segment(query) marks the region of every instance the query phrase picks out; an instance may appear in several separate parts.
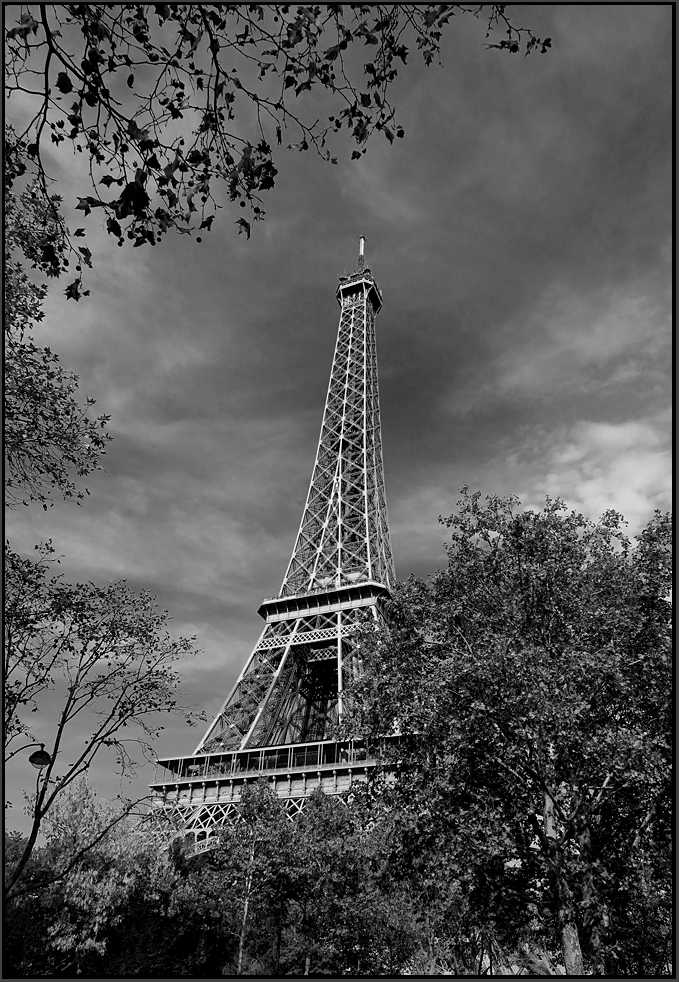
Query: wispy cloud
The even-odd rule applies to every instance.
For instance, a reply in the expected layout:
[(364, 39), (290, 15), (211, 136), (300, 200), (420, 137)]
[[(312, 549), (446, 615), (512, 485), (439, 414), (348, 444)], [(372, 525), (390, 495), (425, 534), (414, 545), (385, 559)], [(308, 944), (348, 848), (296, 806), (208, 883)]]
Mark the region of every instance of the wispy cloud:
[(557, 437), (545, 456), (542, 473), (533, 474), (532, 489), (523, 493), (533, 504), (537, 493), (564, 498), (568, 505), (592, 518), (597, 518), (610, 508), (622, 513), (628, 522), (631, 534), (637, 534), (651, 517), (655, 508), (664, 511), (672, 507), (671, 456), (667, 441), (670, 420), (666, 414), (657, 418), (613, 424), (582, 421), (568, 428), (561, 437)]
[(669, 300), (660, 289), (654, 294), (609, 286), (583, 296), (564, 283), (552, 287), (533, 306), (521, 327), (511, 331), (511, 339), (520, 343), (505, 347), (499, 369), (497, 382), (500, 390), (544, 393), (556, 386), (580, 387), (584, 389), (617, 382), (628, 382), (645, 369), (653, 369), (655, 363), (665, 366), (670, 344), (670, 313)]

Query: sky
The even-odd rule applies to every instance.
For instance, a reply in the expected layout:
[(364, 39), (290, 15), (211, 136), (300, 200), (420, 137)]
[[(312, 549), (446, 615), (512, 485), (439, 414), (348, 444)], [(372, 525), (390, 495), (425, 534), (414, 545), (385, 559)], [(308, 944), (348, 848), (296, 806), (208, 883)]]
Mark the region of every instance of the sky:
[[(66, 579), (102, 583), (124, 578), (133, 590), (148, 589), (171, 614), (171, 633), (195, 636), (199, 654), (182, 666), (184, 700), (215, 717), (264, 626), (256, 611), (263, 597), (277, 594), (296, 538), (314, 460), (338, 323), (337, 275), (355, 269), (359, 233), (367, 235), (366, 256), (384, 297), (377, 332), (383, 447), (389, 519), (397, 576), (426, 575), (445, 565), (445, 530), (437, 520), (454, 512), (459, 487), (518, 496), (526, 507), (540, 508), (547, 494), (596, 520), (607, 507), (622, 511), (634, 536), (657, 509), (670, 509), (671, 236), (672, 4), (539, 4), (511, 7), (513, 19), (552, 39), (551, 51), (525, 58), (485, 49), (483, 22), (455, 16), (442, 42), (442, 67), (425, 68), (413, 52), (392, 93), (406, 136), (391, 145), (376, 137), (364, 158), (351, 162), (349, 139), (336, 143), (337, 167), (309, 154), (281, 153), (278, 178), (249, 241), (236, 233), (236, 209), (225, 207), (201, 245), (184, 236), (166, 237), (158, 248), (118, 249), (90, 216), (87, 237), (94, 258), (89, 297), (76, 304), (52, 286), (39, 341), (50, 344), (112, 423), (105, 469), (84, 481), (91, 493), (82, 506), (60, 501), (44, 513), (37, 504), (9, 514), (6, 531), (14, 548), (29, 555), (35, 542), (52, 537)], [(171, 718), (156, 745), (158, 757), (191, 754), (208, 723), (194, 730)], [(67, 154), (52, 161), (70, 218), (79, 188), (75, 163)], [(20, 827), (20, 788), (35, 780), (24, 761), (8, 771), (15, 802), (10, 823)], [(91, 782), (106, 795), (119, 791), (110, 761), (102, 756), (92, 768)], [(130, 791), (142, 795), (155, 774), (152, 766), (141, 769)], [(48, 733), (51, 708), (46, 705), (35, 732)]]

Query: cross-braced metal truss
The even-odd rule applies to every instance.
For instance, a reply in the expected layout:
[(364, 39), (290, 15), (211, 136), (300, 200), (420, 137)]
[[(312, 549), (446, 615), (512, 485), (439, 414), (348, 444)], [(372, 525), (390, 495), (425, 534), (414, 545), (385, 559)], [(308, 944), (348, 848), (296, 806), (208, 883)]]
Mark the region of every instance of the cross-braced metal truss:
[(341, 710), (341, 693), (348, 680), (360, 675), (361, 667), (353, 635), (363, 623), (375, 623), (379, 616), (375, 601), (369, 604), (268, 624), (225, 705), (195, 752), (202, 753), (323, 740)]
[[(212, 802), (193, 806), (180, 803), (174, 803), (170, 800), (166, 801), (162, 815), (156, 826), (159, 840), (161, 841), (191, 833), (198, 839), (211, 836), (221, 827), (227, 826), (239, 818), (239, 796), (223, 802)], [(285, 810), (290, 818), (294, 818), (303, 811), (311, 794), (302, 795), (293, 793), (293, 797), (284, 797)]]
[[(190, 809), (165, 804), (162, 815), (157, 816), (156, 821), (152, 815), (143, 830), (161, 848), (167, 848), (173, 841), (181, 840), (186, 852), (194, 855), (206, 852), (218, 847), (220, 843), (219, 830), (232, 827), (242, 820), (238, 801), (223, 804)], [(309, 799), (308, 795), (304, 797), (293, 797), (284, 799), (284, 806), (287, 817), (291, 820), (302, 814)]]
[[(375, 333), (375, 316), (382, 304), (381, 294), (363, 257), (363, 242), (356, 272), (340, 278), (337, 296), (341, 310), (337, 340), (316, 457), (300, 528), (279, 595), (263, 601), (258, 612), (268, 621), (250, 657), (218, 715), (194, 752), (193, 756), (325, 741), (342, 712), (342, 693), (347, 683), (362, 672), (355, 634), (362, 624), (381, 621), (381, 602), (395, 582), (389, 533), (382, 461)], [(213, 810), (237, 807), (237, 803), (221, 800), (212, 804), (176, 799), (172, 806), (185, 825), (206, 832), (211, 823), (227, 819)], [(169, 807), (173, 787), (179, 796), (179, 786), (171, 782), (162, 792)], [(305, 796), (290, 788), (289, 801), (303, 802)], [(164, 765), (176, 771), (176, 761)]]
[(375, 306), (379, 309), (377, 292), (369, 270), (363, 268), (343, 283), (338, 290), (341, 306), (339, 329), (316, 459), (299, 533), (281, 590), (283, 596), (367, 581), (375, 581), (390, 587), (395, 579), (389, 534), (382, 460), (375, 333)]

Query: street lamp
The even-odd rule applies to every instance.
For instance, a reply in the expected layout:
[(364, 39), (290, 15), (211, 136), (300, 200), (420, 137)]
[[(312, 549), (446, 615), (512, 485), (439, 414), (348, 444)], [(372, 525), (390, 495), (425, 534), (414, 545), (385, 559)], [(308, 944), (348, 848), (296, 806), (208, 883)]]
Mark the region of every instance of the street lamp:
[(41, 749), (32, 753), (29, 757), (29, 762), (37, 769), (41, 769), (50, 764), (51, 762), (51, 757), (44, 749), (44, 744), (41, 744)]

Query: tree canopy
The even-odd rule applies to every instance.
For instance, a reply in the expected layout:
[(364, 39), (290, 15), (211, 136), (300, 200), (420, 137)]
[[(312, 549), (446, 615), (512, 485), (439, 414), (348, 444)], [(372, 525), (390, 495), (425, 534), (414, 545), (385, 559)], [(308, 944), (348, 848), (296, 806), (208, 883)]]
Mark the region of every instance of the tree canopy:
[[(135, 595), (123, 581), (99, 587), (94, 584), (68, 584), (52, 574), (53, 550), (49, 543), (36, 561), (25, 559), (5, 547), (4, 690), (4, 739), (5, 763), (39, 743), (33, 731), (38, 711), (41, 730), (49, 735), (41, 745), (46, 754), (29, 807), (31, 827), (25, 846), (5, 885), (9, 892), (16, 890), (43, 824), (73, 782), (86, 773), (96, 755), (111, 749), (120, 777), (130, 775), (141, 760), (152, 758), (151, 740), (160, 733), (169, 714), (181, 713), (190, 724), (193, 720), (177, 696), (181, 680), (175, 668), (177, 661), (193, 651), (193, 639), (172, 639), (166, 630), (167, 612), (161, 612), (148, 594)], [(81, 743), (77, 734), (82, 726), (87, 734)]]
[(458, 512), (444, 522), (452, 530), (448, 566), (429, 581), (408, 580), (387, 609), (392, 627), (378, 639), (366, 638), (366, 675), (354, 686), (358, 731), (410, 734), (398, 751), (405, 772), (404, 799), (423, 840), (442, 844), (447, 855), (447, 873), (497, 927), (521, 935), (537, 916), (542, 927), (551, 921), (570, 974), (589, 969), (624, 974), (656, 974), (667, 950), (669, 923), (669, 867), (671, 796), (671, 521), (658, 512), (632, 545), (624, 533), (622, 516), (611, 511), (595, 523), (548, 498), (543, 511), (520, 510), (518, 498), (489, 496), (484, 504), (464, 487)]
[[(90, 178), (76, 205), (84, 216), (98, 211), (118, 243), (155, 244), (170, 228), (182, 232), (209, 230), (220, 205), (216, 186), (223, 182), (228, 200), (248, 210), (235, 223), (249, 237), (252, 222), (263, 219), (263, 194), (275, 186), (275, 153), (278, 146), (301, 152), (313, 148), (327, 161), (336, 163), (331, 136), (346, 130), (356, 146), (351, 157), (361, 157), (372, 134), (381, 133), (391, 142), (404, 135), (390, 98), (391, 86), (414, 48), (429, 66), (438, 55), (442, 34), (456, 15), (468, 14), (486, 19), (488, 47), (512, 53), (547, 50), (552, 42), (510, 22), (506, 4), (172, 4), (22, 4), (17, 22), (6, 30), (6, 91), (21, 102), (22, 123), (14, 144), (24, 168), (34, 175), (48, 200), (50, 151), (65, 143), (86, 160)], [(77, 300), (83, 291), (80, 275), (67, 287), (67, 295)], [(89, 249), (76, 243), (72, 248), (80, 263), (90, 264)], [(74, 231), (75, 239), (86, 234), (82, 227)]]
[[(78, 377), (61, 365), (58, 355), (48, 346), (36, 345), (33, 332), (44, 318), (43, 304), (48, 286), (35, 280), (31, 268), (48, 277), (59, 276), (67, 247), (67, 234), (61, 213), (58, 195), (45, 200), (37, 181), (33, 180), (18, 196), (5, 187), (4, 317), (5, 391), (4, 412), (5, 468), (5, 504), (11, 508), (37, 500), (47, 509), (57, 495), (81, 501), (87, 492), (76, 484), (76, 480), (101, 467), (100, 461), (110, 437), (107, 431), (109, 416), (92, 417), (90, 413), (96, 401), (90, 397), (83, 404), (77, 400)], [(17, 156), (10, 153), (10, 165), (17, 169)]]

